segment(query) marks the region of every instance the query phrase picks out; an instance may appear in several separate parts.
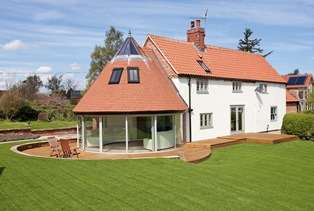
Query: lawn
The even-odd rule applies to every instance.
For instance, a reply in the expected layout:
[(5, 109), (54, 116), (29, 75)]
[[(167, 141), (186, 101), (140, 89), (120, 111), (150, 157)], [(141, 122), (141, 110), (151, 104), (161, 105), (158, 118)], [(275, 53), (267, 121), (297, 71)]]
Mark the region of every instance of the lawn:
[(0, 210), (172, 210), (314, 210), (314, 142), (308, 142), (298, 141), (273, 145), (244, 144), (231, 146), (214, 151), (213, 155), (207, 160), (198, 164), (190, 164), (176, 159), (163, 159), (103, 161), (58, 160), (26, 157), (13, 153), (9, 149), (13, 144), (0, 144), (0, 167), (2, 174), (0, 172)]
[[(42, 129), (54, 129), (58, 128), (75, 127), (77, 122), (75, 121), (50, 121), (52, 122), (44, 121), (31, 121), (31, 129), (35, 130)], [(0, 122), (0, 130), (11, 129), (17, 129), (28, 128), (28, 122), (16, 122), (4, 120), (3, 120), (1, 121)]]

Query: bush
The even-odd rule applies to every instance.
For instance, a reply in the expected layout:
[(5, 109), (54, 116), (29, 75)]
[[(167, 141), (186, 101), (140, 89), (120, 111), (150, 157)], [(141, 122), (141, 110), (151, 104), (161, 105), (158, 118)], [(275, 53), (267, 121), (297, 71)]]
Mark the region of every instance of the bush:
[(49, 121), (58, 120), (75, 120), (75, 116), (72, 110), (73, 110), (74, 106), (72, 105), (71, 105), (70, 101), (62, 97), (54, 95), (54, 96), (41, 95), (40, 98), (35, 101), (32, 102), (32, 107), (38, 111), (42, 113), (46, 113), (48, 115), (48, 119)]
[(283, 120), (282, 131), (283, 133), (295, 135), (303, 139), (314, 139), (314, 116), (313, 114), (293, 113), (289, 113), (291, 114), (286, 114)]
[(4, 115), (6, 119), (10, 119), (11, 120), (22, 106), (23, 106), (24, 101), (23, 100), (20, 96), (17, 90), (9, 90), (9, 91), (3, 94), (0, 99), (0, 109), (1, 111)]
[(13, 120), (22, 121), (28, 121), (37, 120), (38, 112), (31, 107), (30, 105), (26, 104), (19, 108), (19, 109), (15, 114), (13, 117)]
[(314, 110), (308, 110), (303, 112), (306, 114), (310, 114), (314, 115)]

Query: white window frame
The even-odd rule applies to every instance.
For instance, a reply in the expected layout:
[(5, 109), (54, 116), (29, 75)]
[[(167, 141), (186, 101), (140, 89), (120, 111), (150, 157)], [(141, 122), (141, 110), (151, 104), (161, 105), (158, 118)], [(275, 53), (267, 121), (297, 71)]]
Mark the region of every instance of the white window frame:
[(200, 128), (202, 129), (206, 129), (213, 128), (213, 113), (200, 113)]
[[(305, 91), (303, 90), (298, 90), (298, 97), (301, 101), (302, 100), (306, 99), (305, 95)], [(301, 99), (300, 95), (301, 93), (302, 97)]]
[(259, 92), (264, 94), (268, 93), (268, 85), (265, 83), (260, 83), (259, 82), (258, 87)]
[[(278, 107), (276, 106), (271, 106), (270, 109), (270, 120), (273, 121), (277, 121), (278, 119)], [(276, 112), (273, 112), (273, 110), (274, 108), (275, 110), (274, 111)]]
[(240, 81), (233, 81), (232, 84), (232, 89), (233, 93), (241, 93), (242, 91), (242, 82)]
[(196, 90), (198, 94), (208, 94), (208, 80), (204, 79), (197, 79), (196, 82)]

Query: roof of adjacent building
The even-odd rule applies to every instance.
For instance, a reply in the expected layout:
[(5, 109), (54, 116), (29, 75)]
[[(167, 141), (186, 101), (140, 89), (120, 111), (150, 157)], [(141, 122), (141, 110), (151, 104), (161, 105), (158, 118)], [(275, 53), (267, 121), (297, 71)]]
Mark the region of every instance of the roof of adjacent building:
[[(165, 37), (153, 35), (148, 35), (148, 38), (154, 43), (161, 53), (166, 59), (173, 70), (178, 75), (205, 76), (214, 78), (235, 79), (253, 81), (258, 81), (280, 83), (287, 83), (266, 60), (263, 56), (256, 54), (241, 51), (237, 50), (218, 47), (207, 45), (204, 52), (199, 51), (192, 42), (183, 41)], [(206, 72), (198, 63), (197, 60), (202, 60), (207, 65), (211, 72)]]
[(285, 75), (282, 77), (286, 80), (287, 84), (287, 88), (289, 89), (294, 88), (306, 88), (313, 84), (313, 78), (312, 74), (294, 74), (290, 75)]
[[(106, 65), (98, 78), (87, 91), (74, 109), (74, 113), (129, 113), (172, 112), (185, 111), (187, 107), (183, 100), (178, 94), (175, 88), (159, 64), (152, 50), (144, 48), (137, 50), (138, 46), (134, 43), (134, 39), (130, 40), (128, 37), (126, 41), (130, 46), (122, 45), (123, 48), (111, 62)], [(128, 83), (128, 75), (127, 68), (130, 67), (138, 67), (140, 83)], [(110, 77), (114, 68), (123, 68), (121, 78), (119, 84), (109, 84)], [(130, 54), (126, 58), (124, 54)]]
[(291, 102), (289, 103), (294, 102), (299, 102), (299, 101), (295, 95), (288, 90), (286, 90), (286, 102)]

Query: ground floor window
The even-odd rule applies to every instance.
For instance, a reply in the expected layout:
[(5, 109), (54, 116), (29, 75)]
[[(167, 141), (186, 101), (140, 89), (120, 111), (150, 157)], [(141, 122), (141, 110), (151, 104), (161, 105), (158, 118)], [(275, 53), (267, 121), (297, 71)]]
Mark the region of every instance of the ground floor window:
[(99, 145), (99, 117), (86, 117), (84, 118), (85, 134), (85, 147), (98, 147)]
[(200, 128), (202, 129), (211, 128), (213, 127), (212, 122), (212, 113), (204, 113), (200, 114)]
[(278, 111), (277, 106), (272, 106), (270, 110), (271, 121), (276, 121), (277, 119), (278, 114), (276, 113), (278, 112), (277, 109)]
[(173, 124), (173, 117), (171, 116), (158, 116), (157, 119), (157, 132), (160, 131), (168, 131), (172, 130)]

